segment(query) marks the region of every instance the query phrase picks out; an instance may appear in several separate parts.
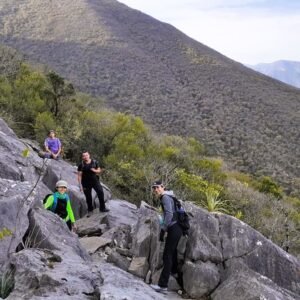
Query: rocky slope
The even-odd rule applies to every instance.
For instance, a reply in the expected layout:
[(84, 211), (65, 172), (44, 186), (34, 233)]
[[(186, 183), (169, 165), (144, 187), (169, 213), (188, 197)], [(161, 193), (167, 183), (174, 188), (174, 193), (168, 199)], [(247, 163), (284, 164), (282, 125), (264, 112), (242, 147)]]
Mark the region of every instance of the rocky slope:
[[(76, 179), (74, 167), (65, 162), (48, 161), (46, 165), (30, 147), (29, 142), (19, 140), (1, 119), (0, 121), (0, 138), (1, 168), (0, 181), (2, 188), (0, 198), (0, 232), (5, 228), (13, 233), (0, 236), (0, 276), (6, 271), (12, 274), (14, 287), (7, 299), (99, 299), (103, 300), (140, 299), (181, 299), (176, 290), (186, 290), (185, 298), (200, 299), (209, 295), (213, 300), (268, 299), (285, 300), (300, 299), (300, 262), (244, 223), (230, 216), (219, 214), (212, 214), (190, 203), (186, 203), (186, 208), (190, 215), (192, 228), (189, 237), (183, 237), (178, 248), (178, 258), (181, 264), (183, 287), (179, 286), (175, 279), (171, 277), (168, 296), (157, 294), (146, 283), (151, 281), (157, 282), (162, 263), (161, 259), (163, 246), (158, 240), (159, 227), (157, 213), (143, 201), (140, 208), (123, 200), (109, 200), (107, 205), (111, 209), (109, 213), (95, 213), (89, 218), (83, 217), (86, 210), (82, 195), (76, 189)], [(42, 208), (41, 200), (59, 177), (70, 182), (70, 191), (77, 218), (82, 217), (77, 221), (79, 238), (66, 227), (56, 215)], [(31, 149), (29, 157), (24, 157), (20, 154), (27, 146)], [(29, 193), (40, 176), (40, 179), (33, 193)], [(106, 187), (106, 200), (110, 197), (109, 191)]]
[(81, 90), (106, 98), (108, 105), (120, 111), (133, 113), (142, 117), (159, 131), (194, 136), (204, 141), (210, 151), (229, 159), (241, 170), (272, 175), (284, 182), (292, 185), (300, 174), (298, 161), (300, 160), (299, 131), (300, 91), (251, 70), (227, 58), (207, 47), (189, 38), (168, 24), (163, 23), (113, 0), (53, 0), (49, 1), (43, 0), (2, 0), (0, 4), (0, 42), (13, 46), (26, 55), (31, 61), (46, 64), (73, 82)]

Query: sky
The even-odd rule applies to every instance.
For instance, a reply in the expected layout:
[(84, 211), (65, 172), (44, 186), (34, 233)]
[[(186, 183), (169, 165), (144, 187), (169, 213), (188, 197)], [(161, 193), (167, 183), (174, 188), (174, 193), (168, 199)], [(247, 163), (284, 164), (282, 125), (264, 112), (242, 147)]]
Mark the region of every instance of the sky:
[(117, 0), (128, 6), (139, 10), (161, 21), (171, 24), (187, 35), (234, 60), (246, 64), (268, 63), (283, 59), (285, 60), (300, 61), (300, 0)]

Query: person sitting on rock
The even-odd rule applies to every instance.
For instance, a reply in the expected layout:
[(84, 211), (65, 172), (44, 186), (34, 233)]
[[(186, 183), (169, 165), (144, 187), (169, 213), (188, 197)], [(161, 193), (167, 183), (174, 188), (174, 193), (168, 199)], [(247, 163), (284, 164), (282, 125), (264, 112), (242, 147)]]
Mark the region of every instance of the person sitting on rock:
[(161, 225), (161, 228), (159, 240), (164, 243), (165, 237), (165, 233), (167, 233), (167, 236), (163, 254), (163, 268), (157, 285), (150, 285), (155, 291), (163, 293), (167, 292), (168, 283), (169, 279), (171, 273), (176, 274), (178, 273), (177, 266), (177, 246), (181, 237), (183, 233), (181, 228), (177, 222), (174, 218), (174, 214), (176, 210), (174, 201), (169, 191), (166, 191), (164, 186), (161, 181), (157, 181), (152, 184), (152, 189), (155, 196), (159, 197), (160, 201), (163, 211), (163, 221)]
[(78, 166), (77, 171), (78, 169), (78, 183), (80, 190), (84, 192), (88, 208), (88, 212), (87, 217), (90, 217), (93, 211), (92, 194), (92, 189), (94, 189), (98, 197), (99, 201), (99, 206), (100, 212), (107, 212), (110, 210), (105, 207), (104, 194), (103, 189), (99, 181), (99, 175), (102, 170), (99, 165), (97, 161), (93, 159), (92, 160), (88, 151), (82, 151), (82, 162)]
[(46, 158), (59, 159), (62, 148), (61, 141), (57, 138), (54, 130), (50, 130), (47, 137), (44, 142), (45, 152), (41, 152), (40, 155), (42, 158)]
[(62, 218), (67, 225), (69, 229), (75, 232), (76, 230), (75, 220), (72, 208), (70, 199), (68, 194), (66, 193), (68, 186), (67, 182), (63, 180), (59, 180), (56, 184), (56, 192), (48, 197), (47, 197), (45, 202), (44, 204), (44, 208), (50, 210)]

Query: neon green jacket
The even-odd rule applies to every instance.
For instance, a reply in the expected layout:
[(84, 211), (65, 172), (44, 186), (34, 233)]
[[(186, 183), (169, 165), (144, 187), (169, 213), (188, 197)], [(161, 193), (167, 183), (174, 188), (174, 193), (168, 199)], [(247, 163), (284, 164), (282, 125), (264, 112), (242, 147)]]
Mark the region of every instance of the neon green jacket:
[[(70, 223), (75, 223), (75, 220), (73, 212), (71, 205), (71, 201), (67, 201), (66, 209), (67, 213), (67, 217), (63, 219), (66, 222), (70, 220), (72, 222)], [(54, 195), (52, 195), (48, 197), (45, 204), (44, 203), (44, 208), (47, 209), (51, 209), (52, 206), (54, 202)], [(65, 199), (66, 195), (67, 194), (61, 194), (57, 192), (56, 193), (57, 201), (61, 201), (58, 199)]]

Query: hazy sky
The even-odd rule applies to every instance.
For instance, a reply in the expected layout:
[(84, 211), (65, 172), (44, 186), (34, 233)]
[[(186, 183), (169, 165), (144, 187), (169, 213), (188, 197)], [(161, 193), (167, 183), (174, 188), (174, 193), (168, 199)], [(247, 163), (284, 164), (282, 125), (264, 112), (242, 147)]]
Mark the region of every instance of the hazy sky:
[(130, 7), (137, 9), (156, 18), (157, 19), (171, 24), (191, 37), (233, 59), (242, 63), (250, 64), (254, 64), (262, 62), (271, 62), (282, 59), (300, 61), (300, 0), (118, 0)]

